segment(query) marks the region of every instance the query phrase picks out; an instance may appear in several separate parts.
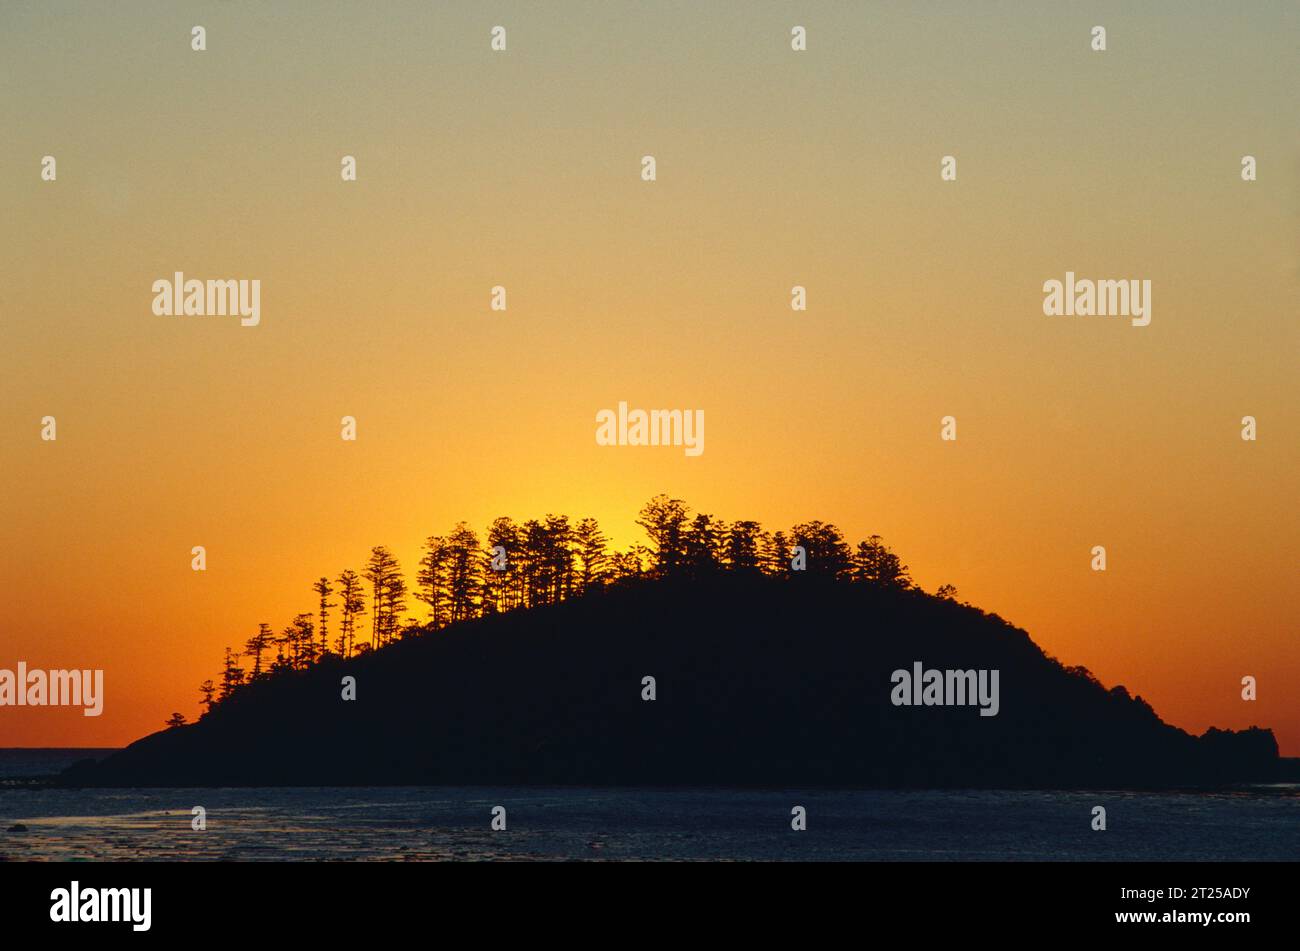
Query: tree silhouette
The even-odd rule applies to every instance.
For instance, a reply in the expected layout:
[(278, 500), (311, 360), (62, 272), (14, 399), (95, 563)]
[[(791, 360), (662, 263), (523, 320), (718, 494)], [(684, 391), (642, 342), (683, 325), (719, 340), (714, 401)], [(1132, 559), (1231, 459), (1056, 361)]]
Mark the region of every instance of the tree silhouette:
[(317, 660), (317, 653), (314, 634), (314, 619), (311, 613), (299, 613), (285, 630), (286, 641), (292, 646), (292, 669), (300, 670), (305, 669)]
[(637, 544), (626, 552), (616, 552), (611, 558), (611, 577), (616, 583), (625, 584), (643, 579), (650, 570), (649, 566), (654, 563), (654, 555), (644, 546)]
[(352, 657), (356, 618), (365, 612), (365, 605), (360, 576), (350, 569), (346, 569), (338, 575), (341, 615), (341, 629), (339, 647), (339, 653), (345, 657)]
[(608, 557), (606, 553), (607, 540), (596, 520), (589, 517), (581, 520), (575, 528), (573, 537), (578, 565), (578, 587), (580, 592), (584, 594), (603, 585)]
[(786, 577), (791, 569), (791, 554), (788, 541), (784, 533), (778, 530), (770, 536), (764, 539), (762, 564), (764, 572), (770, 576), (777, 577)]
[[(419, 636), (486, 615), (539, 608), (613, 587), (634, 586), (672, 578), (700, 581), (726, 571), (758, 583), (791, 578), (792, 545), (805, 548), (808, 575), (898, 589), (913, 588), (908, 569), (876, 534), (851, 549), (835, 525), (814, 520), (768, 535), (757, 521), (739, 520), (729, 524), (704, 512), (692, 516), (684, 501), (659, 493), (638, 512), (637, 524), (644, 529), (651, 546), (635, 543), (625, 551), (612, 551), (596, 519), (584, 518), (573, 525), (567, 516), (553, 514), (519, 523), (504, 515), (490, 522), (486, 549), (468, 523), (458, 521), (449, 534), (428, 536), (416, 572), (414, 595), (429, 607), (426, 622), (403, 621), (408, 587), (397, 559), (386, 546), (374, 546), (361, 576), (349, 568), (337, 575), (337, 588), (324, 576), (311, 585), (318, 598), (316, 612), (298, 613), (277, 637), (265, 622), (243, 647), (252, 661), (251, 677), (239, 665), (240, 654), (227, 647), (218, 687), (209, 679), (199, 689), (207, 713), (248, 684), (269, 679), (263, 658), (274, 643), (276, 655), (269, 672), (275, 674), (306, 670), (328, 654), (329, 609), (340, 607), (340, 623), (334, 651), (345, 660), (382, 649), (396, 640)], [(371, 585), (372, 633), (368, 642), (356, 643), (356, 619), (367, 611), (363, 579)], [(497, 548), (505, 549), (505, 570), (493, 568)], [(955, 597), (956, 589), (947, 584), (939, 589), (938, 597)]]
[[(523, 554), (520, 549), (520, 532), (510, 517), (499, 517), (489, 526), (482, 567), (483, 587), (481, 606), (483, 614), (504, 613), (516, 606), (515, 588), (519, 575), (519, 562)], [(499, 568), (498, 549), (504, 552), (504, 568)]]
[(322, 656), (328, 653), (329, 648), (327, 631), (328, 609), (337, 605), (328, 601), (329, 596), (333, 593), (333, 589), (328, 578), (322, 575), (311, 587), (319, 596), (319, 619), (320, 652)]
[(727, 565), (731, 570), (745, 574), (755, 574), (761, 569), (761, 548), (763, 541), (760, 523), (753, 521), (743, 520), (732, 523), (726, 535), (725, 544), (725, 558)]
[(879, 535), (871, 535), (868, 540), (859, 543), (853, 557), (853, 572), (856, 580), (885, 587), (906, 589), (912, 586), (907, 566), (902, 564), (898, 556), (887, 547)]
[(672, 575), (680, 569), (684, 560), (683, 542), (689, 510), (683, 501), (660, 494), (653, 497), (640, 512), (636, 523), (644, 529), (652, 542), (653, 570), (661, 577)]
[(385, 635), (391, 631), (394, 625), (388, 614), (388, 592), (395, 579), (400, 577), (400, 567), (397, 560), (385, 546), (375, 546), (371, 551), (371, 557), (362, 576), (372, 585), (372, 632), (371, 645), (376, 649), (383, 644)]
[(847, 576), (852, 566), (851, 552), (839, 529), (834, 526), (816, 520), (796, 525), (791, 529), (792, 544), (804, 547), (807, 558), (806, 574), (839, 579)]
[(520, 567), (523, 578), (523, 607), (536, 607), (547, 603), (547, 597), (550, 587), (550, 570), (548, 556), (548, 546), (545, 527), (539, 520), (531, 519), (524, 522), (521, 528), (521, 536)]
[(399, 570), (390, 578), (384, 592), (384, 601), (385, 621), (382, 633), (383, 642), (388, 643), (400, 636), (403, 630), (400, 617), (406, 608), (405, 597), (407, 593), (407, 585)]
[(262, 674), (261, 658), (264, 652), (268, 650), (274, 639), (274, 635), (269, 625), (265, 623), (260, 623), (258, 632), (246, 642), (245, 647), (247, 654), (252, 656), (253, 662), (252, 679), (258, 679)]
[(205, 712), (211, 712), (215, 702), (215, 697), (217, 689), (212, 680), (208, 679), (203, 682), (200, 686), (201, 702), (205, 708)]
[(416, 598), (429, 606), (429, 618), (432, 629), (437, 630), (445, 626), (448, 619), (448, 574), (449, 550), (447, 540), (442, 536), (429, 536), (424, 545), (424, 553), (418, 564), (416, 580)]
[(244, 671), (237, 663), (240, 655), (227, 646), (225, 650), (221, 684), (218, 697), (220, 701), (224, 701), (231, 696), (244, 680)]
[(567, 516), (547, 514), (544, 526), (544, 534), (551, 586), (549, 603), (554, 603), (566, 598), (571, 594), (573, 585), (573, 532)]
[(277, 656), (273, 666), (273, 672), (278, 673), (285, 670), (293, 670), (297, 667), (296, 632), (292, 625), (287, 625), (275, 639), (277, 650)]
[(726, 528), (724, 524), (720, 523), (710, 515), (702, 513), (696, 515), (683, 535), (682, 548), (683, 568), (692, 578), (702, 578), (711, 575), (722, 567), (723, 547), (722, 541)]
[(463, 522), (458, 522), (447, 540), (448, 556), (448, 577), (449, 623), (455, 623), (474, 617), (481, 585), (481, 562), (479, 556), (479, 540), (475, 532)]
[(271, 672), (277, 674), (285, 670), (293, 670), (293, 652), (292, 648), (293, 632), (291, 627), (286, 627), (280, 634), (274, 637), (274, 641), (276, 648), (276, 657), (271, 666)]

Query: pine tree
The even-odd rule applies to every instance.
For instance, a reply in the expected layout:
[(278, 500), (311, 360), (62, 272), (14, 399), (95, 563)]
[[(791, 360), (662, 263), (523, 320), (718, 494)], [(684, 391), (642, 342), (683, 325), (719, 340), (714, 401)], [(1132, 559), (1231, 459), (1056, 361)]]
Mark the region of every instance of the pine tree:
[(765, 539), (762, 562), (765, 573), (773, 577), (787, 577), (791, 569), (791, 554), (788, 542), (784, 533), (778, 530), (770, 536)]
[(760, 569), (762, 560), (761, 546), (764, 541), (760, 524), (755, 521), (746, 521), (742, 520), (732, 524), (727, 532), (725, 542), (725, 560), (729, 569), (740, 573), (751, 574), (755, 573)]
[(274, 635), (269, 625), (265, 623), (260, 623), (258, 632), (245, 643), (245, 650), (253, 659), (252, 679), (259, 679), (262, 674), (261, 658), (264, 652), (268, 650), (270, 646), (274, 641)]
[(308, 668), (318, 659), (318, 655), (314, 633), (314, 618), (312, 613), (301, 613), (295, 616), (286, 632), (294, 648), (294, 668), (300, 670)]
[(578, 524), (574, 532), (574, 539), (579, 566), (578, 581), (580, 591), (584, 594), (602, 585), (609, 559), (606, 552), (607, 540), (595, 518), (584, 518)]
[(360, 577), (350, 569), (346, 569), (338, 575), (341, 613), (342, 618), (339, 645), (339, 653), (346, 657), (352, 657), (356, 618), (365, 612), (365, 603)]
[(454, 623), (474, 616), (478, 594), (481, 588), (481, 563), (479, 557), (479, 541), (475, 532), (464, 523), (459, 522), (447, 540), (449, 553), (448, 564), (449, 623)]
[[(510, 517), (498, 517), (489, 526), (482, 567), (483, 591), (481, 606), (484, 614), (505, 612), (516, 606), (514, 593), (522, 556), (519, 530)], [(498, 549), (504, 552), (504, 568), (498, 568)]]
[(661, 577), (670, 576), (680, 570), (685, 560), (684, 539), (689, 509), (682, 500), (672, 499), (662, 493), (653, 497), (640, 511), (637, 523), (647, 532), (653, 545), (653, 570)]
[(417, 587), (416, 598), (429, 606), (430, 627), (435, 630), (446, 626), (448, 613), (448, 570), (449, 550), (446, 538), (442, 536), (430, 536), (425, 542), (423, 555), (417, 568), (416, 581)]
[(385, 546), (375, 546), (371, 552), (371, 556), (363, 576), (372, 585), (372, 650), (382, 646), (384, 635), (393, 629), (394, 623), (389, 617), (387, 609), (388, 603), (388, 590), (394, 579), (401, 575), (397, 560)]
[(559, 516), (548, 514), (545, 521), (546, 556), (548, 562), (551, 585), (550, 598), (551, 603), (558, 602), (568, 597), (572, 590), (574, 553), (572, 549), (573, 539), (573, 532), (567, 516)]
[(807, 560), (805, 571), (807, 575), (835, 578), (847, 577), (852, 569), (852, 553), (840, 530), (834, 525), (815, 520), (795, 525), (791, 530), (792, 545), (804, 548)]
[(327, 623), (328, 609), (337, 605), (328, 601), (329, 596), (333, 593), (333, 589), (328, 578), (322, 575), (313, 585), (313, 589), (319, 596), (319, 617), (320, 653), (322, 657), (329, 652), (327, 629)]
[(238, 666), (238, 660), (240, 655), (227, 646), (225, 650), (220, 690), (218, 700), (223, 701), (229, 698), (244, 681), (244, 669)]
[(703, 577), (713, 573), (720, 567), (720, 553), (726, 525), (720, 525), (711, 515), (700, 513), (695, 516), (683, 536), (683, 569), (693, 577)]
[(385, 624), (382, 633), (383, 642), (389, 643), (397, 638), (402, 629), (400, 617), (406, 608), (405, 599), (407, 587), (404, 579), (398, 571), (390, 577), (384, 593)]
[(879, 535), (871, 535), (868, 540), (859, 543), (853, 557), (853, 576), (855, 580), (888, 588), (905, 589), (912, 587), (908, 566), (902, 564), (898, 556), (887, 547)]

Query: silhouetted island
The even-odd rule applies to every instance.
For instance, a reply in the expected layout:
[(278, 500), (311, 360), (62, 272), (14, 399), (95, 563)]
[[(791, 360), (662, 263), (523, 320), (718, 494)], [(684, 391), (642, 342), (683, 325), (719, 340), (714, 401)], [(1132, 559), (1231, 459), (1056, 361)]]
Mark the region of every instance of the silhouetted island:
[[(497, 538), (518, 543), (481, 550), (472, 597), (462, 594), (458, 612), (451, 577), (425, 571), (432, 621), (399, 628), (389, 591), (375, 584), (374, 647), (354, 647), (355, 617), (332, 651), (325, 636), (329, 590), (321, 593), (320, 645), (300, 614), (297, 639), (271, 640), (268, 625), (248, 644), (257, 657), (251, 678), (228, 657), (220, 700), (204, 685), (210, 710), (195, 724), (176, 714), (170, 726), (101, 761), (74, 765), (61, 779), (68, 786), (140, 786), (471, 784), (708, 786), (1145, 788), (1200, 787), (1276, 780), (1282, 767), (1271, 730), (1209, 731), (1198, 738), (1163, 722), (1146, 702), (1119, 686), (1107, 690), (1084, 667), (1065, 667), (1038, 648), (1023, 630), (954, 598), (948, 585), (934, 596), (916, 588), (895, 556), (875, 537), (851, 550), (833, 527), (819, 522), (796, 526), (768, 558), (772, 538), (746, 521), (741, 542), (714, 521), (703, 543), (680, 502), (657, 496), (641, 514), (653, 543), (634, 571), (581, 573), (586, 560), (554, 556), (554, 538), (496, 522)], [(928, 700), (909, 675), (925, 670), (941, 672)], [(954, 680), (945, 670), (970, 689), (963, 702), (952, 703)], [(509, 597), (511, 571), (521, 572), (517, 598)], [(276, 660), (263, 667), (262, 652), (278, 644)], [(977, 683), (997, 693), (977, 704)], [(555, 568), (538, 583), (539, 564)], [(975, 675), (996, 670), (992, 684)]]

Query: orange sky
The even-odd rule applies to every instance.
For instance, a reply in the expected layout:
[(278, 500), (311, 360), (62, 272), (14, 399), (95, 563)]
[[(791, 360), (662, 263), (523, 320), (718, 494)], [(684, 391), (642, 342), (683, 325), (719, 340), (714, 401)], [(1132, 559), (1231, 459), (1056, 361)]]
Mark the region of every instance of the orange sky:
[[(991, 10), (813, 4), (795, 21), (779, 4), (625, 5), (505, 3), (490, 15), (427, 6), (255, 5), (3, 6), (0, 176), (0, 436), (4, 449), (0, 583), (7, 605), (0, 664), (105, 669), (106, 711), (0, 708), (0, 746), (120, 745), (198, 708), (197, 683), (216, 672), (223, 647), (313, 607), (312, 579), (361, 564), (372, 544), (391, 545), (411, 574), (421, 540), (466, 518), (481, 531), (492, 516), (596, 515), (620, 546), (638, 539), (635, 511), (662, 490), (726, 519), (835, 521), (855, 540), (878, 531), (904, 556), (921, 586), (956, 583), (961, 596), (1022, 626), (1050, 653), (1142, 695), (1181, 728), (1273, 726), (1287, 754), (1300, 756), (1300, 613), (1292, 588), (1300, 547), (1296, 302), (1300, 283), (1300, 138), (1295, 97), (1300, 14), (1289, 4), (1259, 5), (1251, 17), (1207, 5), (1102, 5), (1084, 15), (1011, 4)], [(706, 452), (596, 446), (594, 413), (618, 403), (705, 410)], [(174, 273), (262, 281), (262, 322), (153, 316), (151, 283)], [(1079, 276), (1152, 280), (1152, 323), (1043, 316), (1043, 281)], [(808, 52), (789, 51), (790, 23), (808, 26)], [(1088, 50), (1093, 22), (1108, 26), (1108, 52)], [(488, 311), (489, 288), (507, 286), (509, 311)], [(509, 28), (507, 53), (489, 51), (488, 29)], [(639, 181), (641, 155), (657, 156), (658, 182)], [(340, 182), (341, 155), (357, 156), (359, 181)], [(791, 285), (808, 287), (808, 312), (789, 310)], [(341, 416), (358, 417), (358, 442), (339, 440)], [(958, 442), (939, 441), (941, 416), (958, 418)], [(958, 157), (958, 181), (939, 181), (942, 155)], [(207, 26), (208, 51), (189, 50), (192, 24)], [(1240, 181), (1243, 154), (1258, 157), (1259, 181)], [(1109, 571), (1089, 570), (1090, 548), (1106, 545)], [(207, 546), (209, 570), (190, 571), (191, 546)], [(39, 440), (42, 416), (58, 418), (58, 442)], [(1259, 700), (1240, 700), (1242, 676), (1258, 677)], [(1238, 437), (1245, 414), (1259, 419), (1258, 442)], [(58, 158), (57, 182), (38, 177), (45, 154)]]

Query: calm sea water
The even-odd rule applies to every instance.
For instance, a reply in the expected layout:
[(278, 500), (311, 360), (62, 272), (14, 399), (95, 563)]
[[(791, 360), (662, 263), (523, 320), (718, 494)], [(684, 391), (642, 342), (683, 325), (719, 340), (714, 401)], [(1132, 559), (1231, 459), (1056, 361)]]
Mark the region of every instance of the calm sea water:
[[(12, 783), (13, 777), (51, 774), (92, 751), (0, 750), (0, 860), (483, 860), (660, 859), (683, 860), (1300, 860), (1300, 787), (1279, 786), (1234, 793), (1196, 794), (1105, 792), (872, 791), (798, 790), (783, 791), (469, 787), (55, 790)], [(1091, 832), (1091, 812), (1097, 804), (1107, 808), (1108, 831)], [(507, 831), (490, 830), (491, 809), (499, 804), (507, 810)], [(790, 831), (791, 808), (807, 808), (807, 832)], [(206, 809), (207, 830), (191, 830), (193, 806)]]

